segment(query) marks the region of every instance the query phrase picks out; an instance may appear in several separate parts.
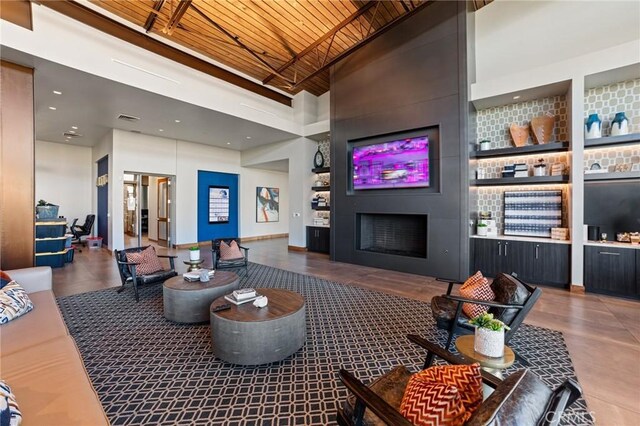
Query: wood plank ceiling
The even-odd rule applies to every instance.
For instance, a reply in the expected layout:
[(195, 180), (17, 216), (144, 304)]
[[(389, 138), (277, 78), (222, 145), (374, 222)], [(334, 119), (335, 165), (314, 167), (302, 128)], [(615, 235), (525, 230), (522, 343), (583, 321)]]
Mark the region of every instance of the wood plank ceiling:
[(329, 90), (329, 66), (351, 51), (429, 3), (428, 0), (365, 1), (337, 0), (91, 0), (94, 4), (139, 26), (146, 31), (159, 35), (270, 85), (291, 94), (304, 90), (319, 95)]

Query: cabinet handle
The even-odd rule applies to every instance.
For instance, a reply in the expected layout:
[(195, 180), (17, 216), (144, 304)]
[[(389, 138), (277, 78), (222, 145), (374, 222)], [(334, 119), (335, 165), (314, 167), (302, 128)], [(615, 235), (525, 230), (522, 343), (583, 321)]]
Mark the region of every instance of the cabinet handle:
[(505, 243), (505, 251), (504, 256), (507, 256), (508, 248), (508, 243)]
[(620, 253), (610, 252), (599, 252), (599, 254), (603, 255), (607, 255), (618, 256), (620, 255)]
[(538, 259), (539, 257), (539, 245), (536, 245), (535, 250), (535, 259)]
[(502, 245), (501, 247), (501, 242), (498, 242), (498, 256), (501, 256), (502, 254), (501, 249)]

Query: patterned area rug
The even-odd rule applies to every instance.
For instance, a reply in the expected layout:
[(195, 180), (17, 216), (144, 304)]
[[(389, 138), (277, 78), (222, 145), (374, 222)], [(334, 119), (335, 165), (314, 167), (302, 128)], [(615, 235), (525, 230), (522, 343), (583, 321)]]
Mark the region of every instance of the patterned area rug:
[[(139, 304), (134, 301), (132, 289), (120, 294), (112, 289), (59, 298), (58, 302), (70, 331), (80, 350), (90, 377), (112, 425), (200, 424), (205, 425), (320, 425), (335, 424), (335, 408), (345, 400), (347, 393), (337, 377), (338, 368), (347, 369), (366, 382), (401, 363), (418, 372), (425, 353), (406, 339), (406, 334), (415, 333), (443, 345), (447, 334), (436, 329), (428, 304), (252, 263), (249, 280), (242, 279), (242, 287), (269, 287), (289, 289), (304, 295), (307, 308), (307, 338), (305, 346), (294, 355), (280, 362), (254, 367), (235, 366), (216, 359), (212, 356), (209, 325), (178, 325), (163, 318), (162, 285), (142, 286)], [(575, 374), (561, 332), (525, 325), (511, 342), (512, 346), (530, 361), (531, 369), (553, 388)], [(564, 416), (563, 424), (594, 424), (581, 398)], [(520, 367), (517, 363), (506, 371), (506, 376)]]

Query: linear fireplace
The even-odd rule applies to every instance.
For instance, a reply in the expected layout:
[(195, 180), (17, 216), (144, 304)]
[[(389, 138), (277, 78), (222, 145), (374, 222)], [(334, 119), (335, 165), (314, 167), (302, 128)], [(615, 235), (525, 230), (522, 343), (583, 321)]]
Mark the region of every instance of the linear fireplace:
[(427, 215), (411, 214), (381, 214), (357, 213), (356, 235), (357, 250), (379, 253), (421, 258), (427, 258)]

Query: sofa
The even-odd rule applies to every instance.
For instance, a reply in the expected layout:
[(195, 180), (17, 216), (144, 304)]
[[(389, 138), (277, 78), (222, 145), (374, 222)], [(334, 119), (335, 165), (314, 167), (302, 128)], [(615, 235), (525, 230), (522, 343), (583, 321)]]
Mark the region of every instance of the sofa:
[(23, 425), (110, 425), (86, 371), (80, 354), (73, 339), (69, 334), (57, 305), (52, 289), (52, 272), (49, 266), (5, 271), (26, 290), (34, 306), (32, 311), (0, 326), (0, 378), (10, 386), (15, 396), (23, 418)]

